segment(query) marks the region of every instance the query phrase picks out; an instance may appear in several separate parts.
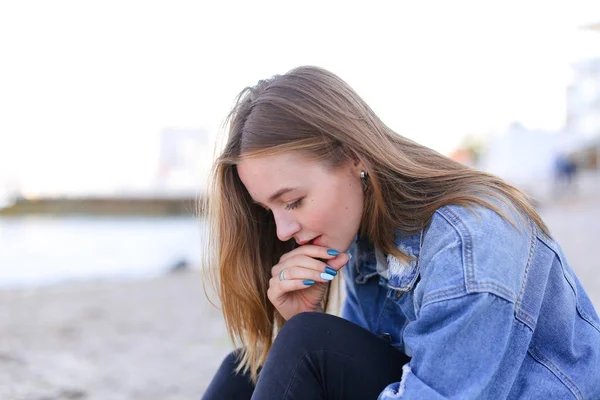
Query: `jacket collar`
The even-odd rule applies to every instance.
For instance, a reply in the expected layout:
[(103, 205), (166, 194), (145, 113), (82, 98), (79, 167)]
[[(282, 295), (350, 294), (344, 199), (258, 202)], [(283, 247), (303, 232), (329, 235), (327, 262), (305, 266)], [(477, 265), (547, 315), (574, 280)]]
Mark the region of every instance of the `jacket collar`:
[[(423, 231), (408, 236), (404, 231), (396, 230), (394, 240), (396, 246), (398, 250), (407, 255), (414, 258), (407, 263), (403, 263), (391, 254), (386, 255), (388, 265), (389, 273), (388, 287), (395, 290), (405, 292), (412, 290), (418, 279), (419, 275), (419, 266), (418, 259), (422, 245)], [(370, 278), (378, 274), (376, 268), (377, 263), (374, 245), (365, 238), (357, 236), (355, 243), (356, 245), (356, 261), (354, 264), (356, 271), (356, 275), (355, 279), (356, 283), (363, 284)]]

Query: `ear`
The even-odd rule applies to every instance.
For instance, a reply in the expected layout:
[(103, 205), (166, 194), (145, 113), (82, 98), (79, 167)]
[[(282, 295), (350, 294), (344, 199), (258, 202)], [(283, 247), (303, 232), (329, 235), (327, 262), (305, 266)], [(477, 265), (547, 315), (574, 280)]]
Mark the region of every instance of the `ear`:
[(349, 151), (348, 154), (349, 158), (353, 163), (354, 168), (359, 167), (363, 164), (362, 163), (360, 159), (353, 151)]
[(360, 171), (365, 169), (364, 164), (358, 155), (353, 151), (345, 148), (346, 152), (347, 161), (345, 162), (346, 168), (349, 168), (349, 172), (354, 176), (360, 176)]
[(364, 164), (362, 161), (358, 160), (350, 160), (348, 161), (347, 165), (352, 176), (360, 177), (360, 172), (361, 170), (365, 170)]

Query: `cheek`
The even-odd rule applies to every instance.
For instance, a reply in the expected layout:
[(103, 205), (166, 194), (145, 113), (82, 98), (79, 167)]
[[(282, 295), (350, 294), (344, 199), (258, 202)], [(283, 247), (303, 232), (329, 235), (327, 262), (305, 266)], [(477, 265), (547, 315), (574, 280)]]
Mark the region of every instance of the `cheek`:
[(321, 232), (324, 230), (331, 229), (331, 224), (335, 217), (331, 215), (332, 210), (331, 203), (325, 198), (315, 198), (310, 200), (306, 208), (306, 212), (303, 213), (302, 224), (304, 228), (314, 232), (314, 233)]
[(349, 186), (345, 187), (338, 187), (337, 190), (332, 190), (325, 193), (309, 202), (304, 220), (304, 227), (310, 230), (320, 232), (326, 232), (333, 235), (338, 235), (346, 233), (354, 234), (356, 232), (350, 232), (358, 229), (362, 212), (362, 191), (357, 193), (353, 187)]

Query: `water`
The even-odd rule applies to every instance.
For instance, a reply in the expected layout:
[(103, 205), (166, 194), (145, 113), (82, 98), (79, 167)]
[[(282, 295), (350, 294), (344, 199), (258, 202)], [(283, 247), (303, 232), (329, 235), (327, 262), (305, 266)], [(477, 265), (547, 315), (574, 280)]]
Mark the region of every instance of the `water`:
[(67, 281), (123, 278), (158, 275), (166, 272), (176, 263), (183, 260), (197, 267), (200, 262), (202, 245), (201, 234), (203, 223), (188, 217), (150, 218), (60, 217), (0, 218), (0, 287), (6, 288), (35, 286)]

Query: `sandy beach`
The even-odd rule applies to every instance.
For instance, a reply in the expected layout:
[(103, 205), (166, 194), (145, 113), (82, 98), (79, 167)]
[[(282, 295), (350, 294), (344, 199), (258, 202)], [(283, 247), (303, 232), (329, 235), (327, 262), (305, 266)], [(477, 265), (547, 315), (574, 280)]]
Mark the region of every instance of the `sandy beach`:
[(159, 278), (127, 282), (64, 284), (40, 289), (0, 292), (0, 400), (96, 399), (114, 400), (147, 399), (199, 399), (221, 359), (231, 348), (219, 313), (205, 298), (199, 272), (192, 271), (177, 273)]
[[(15, 400), (90, 399), (96, 400), (169, 399), (199, 399), (224, 355), (231, 349), (219, 311), (208, 303), (203, 291), (200, 273), (196, 271), (185, 271), (157, 278), (124, 282), (106, 282), (62, 284), (37, 289), (0, 291), (0, 399)], [(595, 256), (600, 230), (600, 197), (567, 200), (541, 209), (542, 215), (559, 241), (596, 307), (600, 310), (600, 260)]]

